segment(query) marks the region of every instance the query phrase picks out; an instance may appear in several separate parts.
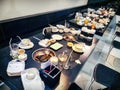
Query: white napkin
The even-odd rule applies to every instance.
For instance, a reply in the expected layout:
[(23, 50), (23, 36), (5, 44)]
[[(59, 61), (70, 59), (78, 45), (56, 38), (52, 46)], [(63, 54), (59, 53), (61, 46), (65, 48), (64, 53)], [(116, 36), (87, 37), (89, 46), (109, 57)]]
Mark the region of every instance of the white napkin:
[(17, 60), (13, 60), (9, 62), (8, 65), (7, 69), (7, 73), (9, 76), (13, 76), (20, 75), (21, 71), (23, 71), (25, 68), (25, 62), (24, 61), (20, 62), (17, 61)]
[[(44, 90), (45, 88), (45, 86), (39, 75), (39, 73), (37, 69), (35, 68), (30, 68), (28, 69), (27, 69), (21, 72), (21, 77), (24, 88), (24, 90)], [(26, 77), (28, 70), (33, 70), (35, 74), (35, 78), (31, 80), (27, 79)]]

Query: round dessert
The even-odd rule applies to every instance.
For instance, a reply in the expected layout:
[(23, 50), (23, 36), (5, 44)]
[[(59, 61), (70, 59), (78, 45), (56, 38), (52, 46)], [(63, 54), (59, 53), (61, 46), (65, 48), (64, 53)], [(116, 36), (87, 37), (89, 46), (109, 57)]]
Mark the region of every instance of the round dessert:
[(58, 40), (62, 40), (63, 38), (61, 35), (57, 34), (53, 34), (52, 37), (53, 39)]
[(51, 43), (49, 39), (44, 39), (42, 40), (41, 40), (37, 43), (41, 46), (44, 47), (48, 47)]
[(64, 27), (64, 32), (69, 32), (70, 30), (71, 29), (65, 28)]
[(25, 52), (25, 50), (23, 49), (18, 49), (17, 52), (19, 54), (24, 54)]
[(92, 23), (91, 25), (91, 29), (95, 29), (96, 26), (95, 23)]
[(77, 43), (79, 44), (74, 44), (72, 47), (73, 51), (80, 53), (83, 53), (84, 51), (84, 44), (82, 43)]
[(67, 46), (70, 47), (74, 46), (73, 45), (73, 43), (71, 42), (67, 42)]
[(70, 30), (75, 30), (75, 28), (70, 28)]
[(59, 29), (59, 32), (62, 33), (65, 31), (63, 29)]
[(52, 32), (58, 32), (58, 31), (57, 27), (53, 27), (52, 25), (51, 29), (52, 27)]
[(51, 43), (55, 43), (56, 41), (57, 40), (52, 38), (49, 40)]
[(27, 54), (20, 54), (18, 57), (18, 58), (20, 61), (24, 61), (27, 60)]
[(67, 33), (63, 35), (63, 38), (68, 41), (75, 41), (75, 37), (71, 34), (69, 33)]
[(34, 71), (35, 70), (29, 69), (26, 74), (26, 78), (29, 80), (33, 80), (36, 76), (36, 72)]
[(89, 22), (88, 18), (87, 20), (86, 18), (84, 21), (84, 24), (88, 24)]
[(76, 30), (73, 28), (71, 28), (70, 31), (72, 34), (73, 35), (77, 34), (77, 30)]
[(50, 43), (49, 40), (50, 39), (44, 39), (43, 42), (46, 46), (47, 45)]
[(21, 42), (23, 45), (28, 46), (29, 46), (31, 41), (29, 40), (31, 39), (22, 39)]
[(76, 49), (81, 50), (83, 47), (83, 45), (81, 44), (76, 44), (75, 47)]

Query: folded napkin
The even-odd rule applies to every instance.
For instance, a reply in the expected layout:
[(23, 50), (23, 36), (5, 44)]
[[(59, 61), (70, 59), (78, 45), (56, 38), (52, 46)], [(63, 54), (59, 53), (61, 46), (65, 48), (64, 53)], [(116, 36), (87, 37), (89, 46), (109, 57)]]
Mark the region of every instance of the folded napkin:
[(8, 76), (17, 76), (21, 74), (21, 70), (22, 72), (25, 68), (25, 62), (23, 60), (22, 62), (15, 60), (13, 60), (8, 63), (7, 72)]
[[(21, 76), (22, 82), (24, 89), (25, 90), (44, 90), (45, 88), (45, 86), (39, 75), (39, 71), (35, 68), (30, 68), (28, 69), (27, 69), (21, 72)], [(34, 78), (31, 79), (27, 78), (27, 75), (31, 73), (28, 72), (32, 72), (33, 75), (34, 73)]]

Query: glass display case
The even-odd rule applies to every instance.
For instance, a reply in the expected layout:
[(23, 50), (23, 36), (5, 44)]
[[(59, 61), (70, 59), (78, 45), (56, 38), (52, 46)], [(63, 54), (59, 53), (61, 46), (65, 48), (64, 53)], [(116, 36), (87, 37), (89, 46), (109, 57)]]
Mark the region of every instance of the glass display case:
[[(94, 66), (95, 68), (96, 64), (101, 63), (106, 65), (106, 63), (108, 56), (109, 55), (111, 50), (113, 46), (112, 45), (113, 39), (115, 38), (116, 26), (116, 16), (114, 16), (111, 22), (107, 28), (106, 29), (102, 37), (100, 36), (95, 35), (96, 38), (99, 38), (99, 40), (95, 48), (91, 54), (88, 58), (87, 62), (85, 64), (79, 73), (79, 74), (75, 80), (76, 83), (83, 89), (87, 89), (87, 86), (88, 88), (90, 81), (91, 83), (91, 78), (93, 74)], [(96, 87), (96, 89), (100, 88), (101, 87)], [(83, 83), (80, 83), (81, 82)]]

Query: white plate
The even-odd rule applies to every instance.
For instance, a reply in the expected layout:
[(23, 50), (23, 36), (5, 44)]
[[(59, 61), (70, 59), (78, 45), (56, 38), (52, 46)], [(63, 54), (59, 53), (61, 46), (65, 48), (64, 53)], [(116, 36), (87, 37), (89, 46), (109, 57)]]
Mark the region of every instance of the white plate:
[[(39, 45), (43, 47), (48, 47), (52, 43), (48, 42), (48, 39), (43, 39), (43, 40), (41, 40), (38, 42)], [(48, 42), (48, 43), (47, 43)]]
[(58, 40), (62, 40), (63, 38), (64, 37), (58, 34), (53, 34), (52, 37), (53, 39)]
[(22, 72), (25, 68), (25, 62), (24, 61), (20, 62), (17, 62), (17, 60), (13, 60), (9, 62), (7, 68), (7, 72), (8, 76), (20, 76), (21, 70)]
[(61, 29), (67, 28), (63, 25), (57, 24), (59, 25), (55, 25), (59, 28), (63, 28)]
[(58, 32), (58, 28), (54, 26), (51, 26), (52, 30), (52, 32)]
[(76, 46), (78, 44), (74, 44), (72, 47), (73, 51), (77, 52), (78, 53), (83, 53), (84, 51), (84, 47), (83, 45), (82, 50), (77, 49)]
[(30, 42), (29, 45), (25, 46), (27, 45), (23, 45), (21, 42), (17, 45), (21, 48), (24, 49), (28, 49), (33, 48), (34, 45), (33, 42)]
[[(45, 86), (39, 75), (39, 73), (37, 69), (35, 68), (30, 68), (28, 69), (27, 69), (21, 72), (21, 78), (24, 89), (25, 90), (44, 90), (45, 88)], [(28, 80), (26, 77), (26, 73), (27, 75), (28, 70), (33, 70), (35, 73), (35, 78), (31, 80)]]

